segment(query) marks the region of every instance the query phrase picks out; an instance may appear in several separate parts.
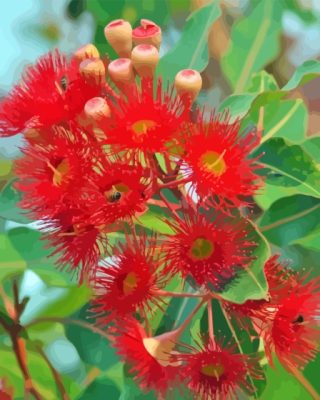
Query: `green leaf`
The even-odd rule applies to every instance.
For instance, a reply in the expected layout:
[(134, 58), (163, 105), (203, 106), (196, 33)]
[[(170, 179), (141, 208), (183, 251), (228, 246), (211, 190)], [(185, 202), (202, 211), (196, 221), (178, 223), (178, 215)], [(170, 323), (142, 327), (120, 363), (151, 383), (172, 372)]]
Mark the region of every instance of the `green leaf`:
[(320, 197), (320, 172), (310, 156), (305, 152), (301, 146), (297, 145), (292, 145), (282, 139), (271, 139), (263, 145), (259, 150), (264, 153), (260, 160), (261, 163), (266, 167), (266, 171), (262, 171), (264, 176), (266, 172), (266, 182), (275, 186), (279, 186), (293, 188), (299, 193), (316, 197)]
[(266, 91), (272, 91), (278, 88), (277, 84), (273, 76), (265, 71), (262, 71), (253, 75), (250, 83), (248, 89), (248, 93), (231, 95), (220, 104), (218, 111), (222, 112), (227, 109), (231, 115), (233, 120), (237, 118), (241, 118), (245, 116), (248, 112), (252, 104), (257, 97), (257, 96)]
[(266, 387), (260, 399), (263, 400), (281, 400), (285, 399), (296, 400), (312, 400), (312, 398), (303, 386), (289, 373), (284, 369), (278, 361), (275, 361), (275, 369), (268, 366), (266, 369)]
[(158, 233), (171, 235), (169, 234), (174, 234), (174, 230), (160, 217), (151, 211), (149, 211), (144, 214), (138, 218), (137, 222), (141, 225)]
[(291, 78), (288, 82), (282, 89), (283, 90), (287, 91), (292, 90), (299, 86), (301, 86), (320, 76), (320, 61), (314, 60), (308, 60), (298, 67)]
[(238, 118), (241, 118), (246, 115), (252, 104), (257, 95), (253, 93), (245, 93), (247, 94), (232, 95), (225, 99), (220, 105), (218, 111), (222, 112), (225, 110), (229, 112), (232, 117), (232, 121)]
[[(38, 353), (28, 350), (27, 356), (28, 362), (28, 367), (34, 383), (36, 387), (40, 392), (44, 399), (49, 400), (56, 400), (57, 398), (56, 385), (51, 373), (46, 362), (43, 359)], [(24, 390), (23, 391), (24, 382), (14, 354), (12, 350), (0, 349), (0, 356), (1, 361), (0, 366), (0, 376), (7, 378), (9, 383), (15, 388), (15, 399), (20, 397), (23, 398)]]
[(111, 400), (119, 400), (120, 392), (113, 381), (107, 378), (101, 377), (93, 381), (77, 399), (78, 400), (91, 400), (95, 399), (98, 400), (102, 399)]
[(309, 250), (313, 251), (317, 251), (320, 252), (320, 225), (319, 227), (310, 233), (305, 236), (298, 239), (292, 242), (294, 244), (298, 244)]
[(239, 94), (245, 90), (253, 73), (257, 72), (261, 69), (276, 57), (280, 48), (279, 43), (281, 28), (281, 22), (282, 6), (279, 2), (269, 1), (260, 1), (249, 16), (235, 23), (232, 29), (231, 34), (230, 47), (222, 59), (221, 65), (224, 74), (234, 89), (236, 94)]
[(58, 318), (66, 317), (78, 310), (90, 299), (91, 292), (89, 288), (84, 285), (80, 286), (73, 286), (66, 288), (56, 288), (59, 292), (59, 294), (49, 301), (34, 317), (34, 319), (51, 317), (60, 317)]
[(0, 194), (0, 217), (17, 222), (22, 223), (28, 223), (32, 222), (23, 214), (23, 211), (18, 208), (17, 203), (21, 201), (21, 193), (13, 187), (16, 180), (11, 180), (13, 181), (8, 182), (2, 190)]
[(250, 298), (255, 300), (265, 298), (267, 294), (267, 284), (264, 273), (264, 265), (270, 254), (270, 248), (266, 240), (256, 227), (253, 227), (253, 230), (249, 236), (249, 239), (257, 244), (253, 254), (255, 258), (249, 266), (242, 271), (238, 273), (238, 276), (223, 292), (219, 293), (224, 299), (236, 303), (243, 303)]
[(120, 395), (119, 400), (156, 400), (156, 395), (152, 392), (147, 393), (147, 394), (142, 392), (138, 386), (134, 381), (132, 377), (126, 377), (123, 391), (121, 393), (121, 397)]
[(317, 229), (320, 225), (320, 200), (315, 198), (301, 195), (295, 195), (293, 196), (285, 197), (273, 203), (269, 210), (266, 211), (259, 222), (260, 229), (269, 241), (280, 247), (283, 247), (296, 242), (299, 239), (304, 237)]
[(263, 70), (258, 73), (252, 75), (251, 81), (248, 86), (248, 92), (253, 93), (261, 93), (267, 91), (275, 91), (279, 88), (277, 83), (273, 75), (270, 74)]
[(302, 145), (303, 149), (312, 157), (315, 163), (317, 163), (318, 166), (320, 166), (320, 137), (313, 137), (302, 143)]
[(164, 82), (173, 82), (175, 76), (180, 70), (189, 68), (201, 71), (205, 68), (208, 62), (208, 54), (207, 43), (208, 33), (214, 21), (220, 16), (221, 12), (217, 0), (214, 1), (191, 14), (186, 23), (180, 39), (172, 49), (161, 58), (157, 70), (157, 74), (161, 76)]
[(0, 282), (6, 278), (20, 273), (24, 271), (27, 265), (26, 263), (20, 255), (15, 249), (12, 245), (7, 235), (3, 234), (0, 234)]
[(12, 244), (17, 251), (27, 263), (27, 267), (39, 275), (40, 277), (46, 284), (54, 286), (63, 286), (70, 285), (72, 279), (72, 275), (66, 271), (63, 272), (58, 270), (54, 264), (56, 257), (49, 257), (51, 251), (45, 248), (46, 242), (41, 240), (42, 234), (38, 231), (25, 227), (18, 227), (8, 231), (8, 236)]
[[(114, 350), (111, 346), (107, 338), (93, 332), (89, 329), (75, 324), (67, 323), (65, 326), (65, 332), (68, 339), (76, 348), (81, 359), (86, 363), (97, 367), (102, 370), (106, 370), (119, 362), (119, 360)], [(78, 320), (94, 325), (95, 321), (93, 317), (89, 318), (90, 314), (87, 306), (86, 306), (72, 316), (71, 319)]]
[[(306, 133), (308, 117), (307, 109), (302, 99), (290, 100), (283, 100), (274, 96), (274, 98), (264, 105), (263, 132), (261, 143), (265, 142), (269, 139), (279, 137), (287, 139), (295, 143), (302, 143), (306, 138)], [(242, 126), (247, 126), (253, 124), (257, 126), (259, 119), (261, 103), (257, 102), (254, 102), (249, 113), (242, 122)]]

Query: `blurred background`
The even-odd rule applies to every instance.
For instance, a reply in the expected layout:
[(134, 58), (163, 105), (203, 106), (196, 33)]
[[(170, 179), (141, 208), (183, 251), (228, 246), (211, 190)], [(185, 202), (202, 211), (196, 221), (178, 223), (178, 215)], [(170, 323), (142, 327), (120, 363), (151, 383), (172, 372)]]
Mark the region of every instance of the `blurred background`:
[[(161, 54), (165, 54), (180, 38), (183, 26), (191, 12), (210, 2), (202, 0), (1, 0), (0, 5), (0, 97), (6, 94), (21, 75), (28, 64), (32, 63), (41, 55), (55, 48), (70, 53), (82, 45), (93, 41), (102, 53), (108, 53), (113, 58), (114, 54), (105, 41), (103, 27), (113, 19), (124, 18), (136, 26), (141, 18), (151, 19), (162, 27), (163, 35)], [(256, 28), (250, 25), (250, 16), (258, 5), (276, 3), (276, 14), (272, 17), (280, 39), (274, 57), (264, 64), (264, 69), (274, 76), (280, 88), (286, 83), (300, 64), (309, 59), (320, 59), (320, 0), (220, 0), (222, 15), (214, 24), (209, 33), (208, 49), (210, 60), (203, 74), (203, 90), (198, 101), (200, 105), (209, 104), (215, 108), (233, 92), (226, 70), (221, 63), (233, 37), (234, 27), (241, 23), (243, 36)], [(5, 201), (0, 204), (0, 262), (6, 266), (0, 273), (0, 288), (3, 293), (10, 293), (8, 269), (12, 263), (21, 269), (20, 284), (20, 297), (29, 296), (30, 300), (23, 316), (23, 323), (45, 316), (56, 315), (60, 318), (75, 316), (85, 324), (87, 293), (83, 293), (73, 286), (71, 276), (56, 270), (51, 259), (47, 260), (48, 251), (44, 250), (36, 225), (19, 216), (15, 209), (16, 193), (9, 187)], [(148, 398), (148, 396), (134, 397), (135, 387), (132, 382), (124, 385), (121, 365), (107, 344), (107, 340), (84, 327), (66, 323), (65, 329), (53, 322), (30, 330), (34, 341), (44, 345), (46, 355), (57, 370), (63, 374), (72, 399), (117, 399), (121, 390), (121, 399)], [(320, 83), (318, 79), (290, 93), (291, 98), (302, 98), (307, 109), (306, 131), (308, 136), (320, 134)], [(0, 398), (2, 385), (7, 385), (14, 393), (14, 398), (23, 398), (20, 373), (10, 349), (9, 339), (0, 331)], [(0, 190), (13, 178), (12, 160), (19, 155), (19, 136), (0, 140)], [(43, 360), (34, 347), (31, 351), (30, 364), (38, 384), (47, 400), (57, 398), (55, 385)]]

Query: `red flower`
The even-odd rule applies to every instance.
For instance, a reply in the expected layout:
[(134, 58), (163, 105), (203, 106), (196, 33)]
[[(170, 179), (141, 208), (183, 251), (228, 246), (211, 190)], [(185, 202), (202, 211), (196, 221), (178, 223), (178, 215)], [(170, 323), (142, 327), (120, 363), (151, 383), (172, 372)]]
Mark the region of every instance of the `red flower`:
[(174, 230), (175, 234), (167, 237), (163, 244), (163, 248), (166, 253), (165, 256), (166, 272), (174, 274), (180, 272), (183, 277), (191, 276), (199, 285), (208, 284), (218, 290), (227, 282), (234, 277), (237, 270), (249, 264), (252, 259), (250, 254), (255, 244), (249, 240), (248, 235), (250, 228), (246, 221), (242, 220), (235, 222), (234, 219), (227, 220), (224, 215), (209, 215), (206, 217), (198, 212), (189, 210), (185, 212), (184, 218), (174, 223), (168, 222)]
[(155, 255), (155, 238), (151, 238), (148, 244), (146, 236), (128, 238), (126, 238), (126, 244), (120, 244), (118, 248), (113, 249), (112, 259), (97, 268), (97, 272), (94, 278), (94, 284), (97, 296), (93, 302), (94, 311), (100, 318), (100, 322), (104, 324), (109, 322), (115, 318), (120, 318), (139, 310), (143, 316), (145, 311), (150, 311), (151, 305), (159, 305), (159, 300), (153, 294), (163, 283), (158, 272), (159, 264), (159, 259)]
[(80, 281), (94, 273), (99, 258), (105, 251), (107, 244), (107, 238), (103, 236), (103, 232), (99, 228), (90, 223), (90, 216), (85, 210), (73, 208), (75, 209), (65, 209), (56, 215), (50, 220), (44, 221), (43, 229), (45, 233), (43, 238), (48, 241), (48, 247), (55, 248), (51, 255), (59, 255), (56, 264), (61, 268), (67, 268), (72, 271), (77, 271)]
[(303, 367), (314, 358), (320, 338), (319, 324), (320, 310), (320, 279), (315, 279), (307, 283), (304, 276), (288, 268), (285, 264), (278, 262), (278, 256), (274, 256), (266, 262), (265, 271), (269, 287), (269, 300), (250, 300), (241, 305), (228, 303), (225, 304), (229, 311), (236, 316), (237, 322), (246, 328), (245, 317), (249, 317), (254, 323), (255, 329), (264, 339), (266, 352), (270, 363), (272, 366), (272, 353), (275, 352), (281, 362), (288, 367)]
[(20, 205), (24, 209), (31, 210), (35, 219), (43, 218), (47, 216), (53, 215), (61, 209), (61, 203), (79, 204), (80, 190), (88, 176), (93, 173), (93, 162), (95, 149), (91, 149), (86, 148), (85, 142), (76, 136), (81, 134), (76, 131), (74, 137), (72, 133), (59, 128), (49, 144), (35, 144), (24, 149), (25, 156), (16, 162), (16, 173), (20, 179), (15, 186), (23, 192), (24, 196)]
[(154, 337), (151, 337), (147, 335), (143, 327), (136, 320), (124, 320), (114, 331), (115, 336), (113, 341), (113, 345), (117, 350), (123, 361), (129, 364), (130, 368), (129, 372), (134, 375), (134, 379), (138, 382), (142, 390), (146, 392), (153, 390), (164, 395), (177, 383), (178, 375), (181, 369), (172, 365), (172, 360), (171, 351), (175, 345), (175, 331)]
[(163, 92), (161, 83), (159, 80), (156, 93), (154, 93), (153, 86), (153, 81), (149, 79), (143, 79), (141, 83), (141, 91), (136, 84), (131, 91), (126, 97), (122, 94), (113, 105), (110, 101), (111, 115), (110, 122), (106, 130), (106, 143), (111, 144), (114, 151), (129, 150), (133, 152), (152, 153), (166, 150), (166, 144), (172, 139), (173, 135), (182, 130), (181, 125), (185, 119), (181, 103), (177, 98), (173, 100), (171, 92)]
[(275, 313), (273, 321), (266, 321), (263, 334), (265, 342), (266, 352), (271, 363), (272, 352), (274, 351), (283, 365), (287, 367), (295, 367), (302, 368), (316, 356), (320, 338), (319, 321), (320, 323), (320, 279), (316, 278), (306, 284), (303, 278), (299, 278), (294, 287), (288, 287), (287, 293), (284, 296)]
[(21, 84), (16, 85), (8, 96), (0, 103), (0, 136), (8, 136), (16, 134), (29, 128), (45, 127), (49, 128), (53, 125), (60, 123), (65, 123), (75, 118), (76, 114), (80, 113), (83, 109), (85, 102), (91, 98), (97, 96), (100, 91), (100, 85), (95, 86), (87, 83), (80, 75), (78, 71), (78, 64), (74, 61), (67, 61), (66, 57), (57, 50), (40, 58), (36, 64), (28, 68), (24, 76)]
[(255, 172), (258, 167), (254, 164), (255, 160), (248, 157), (252, 151), (259, 143), (259, 137), (255, 132), (251, 132), (242, 138), (238, 138), (240, 126), (238, 122), (230, 123), (228, 118), (211, 118), (209, 123), (199, 120), (199, 122), (191, 128), (190, 134), (182, 137), (181, 147), (184, 148), (183, 163), (181, 170), (184, 175), (189, 178), (192, 184), (192, 190), (196, 190), (198, 195), (209, 203), (213, 203), (216, 206), (239, 206), (246, 203), (245, 198), (255, 194), (260, 185), (259, 179)]
[(130, 220), (138, 214), (146, 211), (146, 202), (152, 194), (152, 180), (151, 171), (137, 163), (133, 165), (118, 161), (112, 163), (106, 160), (100, 173), (92, 177), (91, 182), (87, 189), (88, 197), (87, 201), (92, 213), (95, 224), (112, 223), (120, 219)]
[(251, 378), (259, 379), (259, 375), (253, 361), (248, 356), (234, 353), (231, 348), (219, 346), (212, 341), (205, 344), (198, 344), (199, 350), (195, 349), (191, 354), (181, 354), (177, 356), (177, 360), (182, 361), (182, 365), (179, 368), (180, 377), (187, 383), (190, 390), (195, 394), (195, 398), (203, 400), (221, 399), (225, 400), (238, 398), (239, 391), (244, 391), (252, 394), (254, 387), (246, 381), (249, 374)]

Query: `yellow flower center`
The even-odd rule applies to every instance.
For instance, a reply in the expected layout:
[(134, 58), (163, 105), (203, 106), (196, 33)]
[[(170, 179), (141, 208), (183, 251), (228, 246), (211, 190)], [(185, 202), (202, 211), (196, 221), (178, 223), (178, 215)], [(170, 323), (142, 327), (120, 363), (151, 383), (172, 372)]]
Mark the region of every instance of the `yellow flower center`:
[(70, 169), (69, 164), (67, 159), (63, 159), (55, 168), (50, 162), (47, 163), (48, 167), (52, 170), (53, 174), (52, 179), (53, 185), (58, 186), (62, 184), (64, 178), (66, 178), (67, 174), (68, 174)]
[(211, 241), (204, 238), (199, 238), (195, 239), (191, 246), (189, 250), (189, 257), (192, 259), (199, 260), (203, 260), (208, 258), (213, 254), (214, 250), (214, 245)]
[(218, 380), (220, 379), (224, 372), (224, 368), (223, 365), (207, 364), (201, 368), (201, 373), (209, 377), (214, 377)]
[(206, 151), (200, 158), (200, 166), (208, 172), (217, 177), (221, 176), (226, 170), (226, 164), (223, 157), (225, 152), (221, 153), (223, 154), (218, 154), (217, 152), (211, 151)]
[(129, 272), (124, 279), (122, 283), (122, 286), (123, 294), (127, 296), (128, 295), (132, 294), (136, 289), (137, 287), (138, 279), (137, 275), (133, 272)]
[(139, 120), (132, 124), (131, 128), (134, 134), (133, 139), (137, 142), (139, 142), (144, 139), (147, 134), (148, 134), (148, 130), (152, 129), (156, 127), (156, 122), (152, 120)]

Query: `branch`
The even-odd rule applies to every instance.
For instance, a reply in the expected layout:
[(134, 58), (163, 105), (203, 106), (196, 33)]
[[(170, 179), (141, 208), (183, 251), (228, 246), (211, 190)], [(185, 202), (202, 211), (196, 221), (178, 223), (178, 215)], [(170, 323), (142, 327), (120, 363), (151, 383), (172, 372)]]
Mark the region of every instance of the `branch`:
[(37, 350), (47, 364), (49, 368), (50, 369), (56, 383), (57, 388), (61, 396), (61, 400), (70, 400), (70, 398), (67, 393), (64, 387), (64, 385), (60, 375), (56, 369), (53, 366), (43, 350), (40, 346), (35, 346)]

